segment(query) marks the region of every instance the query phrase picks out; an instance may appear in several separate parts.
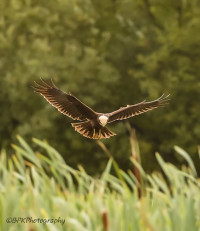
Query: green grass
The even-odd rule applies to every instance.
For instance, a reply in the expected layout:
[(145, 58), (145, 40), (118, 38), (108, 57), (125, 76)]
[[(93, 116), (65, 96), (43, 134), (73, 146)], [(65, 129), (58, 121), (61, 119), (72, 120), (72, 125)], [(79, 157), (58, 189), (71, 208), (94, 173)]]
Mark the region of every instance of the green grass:
[[(119, 169), (111, 157), (104, 171), (101, 176), (95, 178), (88, 175), (81, 167), (77, 170), (73, 169), (65, 163), (61, 155), (48, 144), (36, 139), (33, 140), (44, 153), (35, 152), (31, 148), (21, 137), (18, 137), (20, 146), (13, 145), (14, 150), (14, 154), (8, 158), (5, 151), (1, 151), (0, 160), (0, 230), (5, 231), (21, 231), (25, 230), (30, 231), (48, 230), (53, 231), (60, 231), (64, 230), (69, 231), (100, 231), (102, 230), (113, 231), (195, 231), (200, 230), (200, 182), (196, 175), (195, 167), (188, 154), (179, 147), (175, 147), (176, 151), (187, 161), (187, 167), (182, 166), (182, 171), (173, 165), (164, 161), (159, 154), (156, 154), (157, 159), (164, 173), (164, 177), (161, 173), (156, 172), (150, 175), (147, 174), (139, 167), (144, 189), (143, 196), (139, 200), (135, 176), (131, 170), (125, 172)], [(20, 223), (13, 220), (16, 223), (6, 223), (6, 219), (10, 217), (15, 218), (21, 217), (23, 218), (32, 217), (32, 220), (39, 218), (44, 219), (65, 219), (65, 224)], [(116, 177), (110, 173), (112, 167), (116, 170)]]

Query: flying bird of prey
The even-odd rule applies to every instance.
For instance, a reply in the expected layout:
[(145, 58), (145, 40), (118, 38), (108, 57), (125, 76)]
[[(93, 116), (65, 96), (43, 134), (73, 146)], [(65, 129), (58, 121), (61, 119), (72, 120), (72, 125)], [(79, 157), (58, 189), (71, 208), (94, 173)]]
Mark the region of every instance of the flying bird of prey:
[(70, 93), (66, 93), (61, 90), (56, 86), (52, 80), (50, 84), (41, 79), (42, 83), (35, 82), (35, 86), (33, 86), (35, 92), (39, 93), (53, 106), (57, 108), (60, 112), (69, 117), (70, 117), (74, 120), (84, 121), (82, 122), (72, 123), (72, 125), (75, 129), (79, 133), (88, 138), (94, 139), (109, 138), (112, 136), (117, 135), (106, 127), (107, 123), (111, 123), (117, 120), (123, 120), (148, 111), (165, 105), (167, 103), (169, 95), (165, 96), (163, 95), (159, 98), (153, 101), (147, 102), (145, 100), (137, 104), (132, 105), (128, 105), (110, 113), (100, 113), (96, 112)]

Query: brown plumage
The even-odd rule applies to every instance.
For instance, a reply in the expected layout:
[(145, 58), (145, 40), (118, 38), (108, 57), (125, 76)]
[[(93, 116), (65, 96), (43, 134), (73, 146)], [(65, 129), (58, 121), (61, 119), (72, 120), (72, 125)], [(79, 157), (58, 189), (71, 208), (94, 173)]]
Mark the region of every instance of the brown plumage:
[(110, 113), (98, 113), (93, 110), (78, 99), (70, 93), (68, 94), (59, 89), (51, 80), (51, 84), (48, 83), (41, 79), (42, 83), (35, 82), (36, 85), (34, 86), (35, 92), (40, 93), (52, 106), (56, 107), (59, 111), (67, 116), (72, 118), (74, 120), (84, 121), (83, 122), (73, 123), (72, 124), (76, 131), (88, 138), (94, 139), (109, 138), (115, 135), (112, 131), (105, 127), (106, 124), (119, 120), (127, 119), (136, 115), (146, 112), (155, 108), (163, 106), (167, 103), (169, 95), (165, 96), (163, 95), (159, 98), (153, 101), (148, 102), (144, 101), (134, 105), (128, 105)]

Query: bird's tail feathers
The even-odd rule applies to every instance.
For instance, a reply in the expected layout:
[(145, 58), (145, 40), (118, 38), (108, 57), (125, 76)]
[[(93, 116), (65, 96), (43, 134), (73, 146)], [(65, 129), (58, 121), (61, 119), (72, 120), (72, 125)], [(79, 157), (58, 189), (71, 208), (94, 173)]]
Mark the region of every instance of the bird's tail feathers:
[(91, 139), (95, 139), (110, 138), (112, 136), (116, 135), (116, 134), (107, 128), (105, 127), (100, 126), (95, 128), (94, 126), (93, 128), (90, 122), (91, 121), (85, 121), (87, 122), (72, 123), (72, 125), (75, 129), (75, 131), (76, 131), (82, 135), (86, 137)]

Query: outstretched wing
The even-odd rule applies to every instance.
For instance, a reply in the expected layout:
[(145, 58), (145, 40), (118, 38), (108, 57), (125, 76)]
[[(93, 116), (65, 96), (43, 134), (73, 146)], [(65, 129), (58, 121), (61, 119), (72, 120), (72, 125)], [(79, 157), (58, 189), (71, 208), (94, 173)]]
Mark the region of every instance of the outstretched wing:
[(41, 78), (42, 83), (35, 82), (36, 85), (32, 87), (35, 89), (35, 92), (39, 93), (51, 104), (55, 107), (62, 113), (70, 117), (75, 120), (80, 120), (93, 119), (96, 114), (97, 113), (83, 103), (81, 101), (71, 94), (68, 94), (57, 88), (57, 87), (52, 81), (51, 85), (50, 85), (43, 80)]
[(149, 102), (143, 101), (137, 104), (133, 105), (128, 105), (125, 107), (123, 107), (111, 113), (105, 114), (109, 117), (108, 122), (109, 123), (117, 120), (121, 120), (126, 119), (131, 117), (148, 111), (158, 107), (163, 106), (168, 102), (168, 96), (170, 95), (164, 96), (164, 93), (161, 97), (153, 101)]

